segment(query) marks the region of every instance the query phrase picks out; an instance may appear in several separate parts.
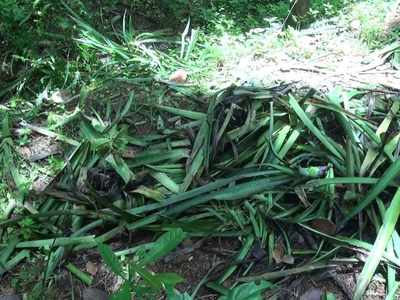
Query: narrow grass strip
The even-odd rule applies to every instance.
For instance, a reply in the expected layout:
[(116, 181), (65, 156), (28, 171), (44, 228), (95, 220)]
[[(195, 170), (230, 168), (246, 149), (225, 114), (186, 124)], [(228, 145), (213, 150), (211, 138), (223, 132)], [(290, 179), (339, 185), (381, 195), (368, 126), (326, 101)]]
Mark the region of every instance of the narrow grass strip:
[(23, 250), (19, 252), (15, 255), (15, 256), (3, 265), (0, 265), (0, 276), (1, 276), (6, 272), (10, 270), (20, 263), (21, 261), (30, 256), (30, 251), (28, 250)]
[(347, 222), (359, 213), (373, 201), (374, 201), (379, 194), (386, 189), (389, 185), (400, 173), (400, 158), (390, 166), (386, 171), (381, 178), (367, 193), (366, 197), (356, 206), (350, 211), (344, 219), (339, 225), (339, 228), (343, 227)]
[(165, 111), (175, 115), (183, 117), (194, 120), (201, 120), (205, 118), (206, 116), (206, 114), (204, 113), (192, 111), (166, 106), (161, 105), (157, 105), (157, 109), (158, 108)]
[(81, 144), (77, 141), (60, 134), (56, 133), (45, 128), (44, 128), (26, 123), (27, 122), (23, 122), (22, 125), (27, 128), (31, 129), (31, 130), (43, 135), (53, 138), (71, 145), (77, 147)]
[(395, 286), (394, 287), (387, 295), (385, 299), (386, 300), (393, 300), (397, 299), (397, 297), (396, 293), (400, 286), (400, 282), (396, 282)]
[(363, 184), (370, 185), (375, 184), (380, 180), (376, 178), (358, 177), (337, 177), (335, 178), (327, 178), (311, 180), (304, 184), (302, 187), (307, 188), (313, 188), (322, 186), (326, 185), (347, 184)]
[(82, 271), (74, 265), (72, 263), (68, 263), (66, 266), (67, 269), (74, 275), (84, 283), (87, 285), (91, 285), (93, 282), (93, 277), (86, 273)]
[(400, 189), (399, 187), (396, 193), (393, 198), (389, 207), (385, 213), (383, 224), (379, 232), (372, 249), (370, 254), (359, 277), (357, 284), (356, 289), (353, 300), (361, 300), (382, 258), (388, 243), (391, 238), (397, 222), (400, 215)]
[(75, 237), (63, 237), (50, 239), (40, 240), (29, 241), (21, 242), (17, 244), (16, 248), (36, 248), (56, 246), (64, 246), (76, 244), (85, 244), (90, 243), (95, 241), (93, 235), (89, 235), (91, 236)]
[[(323, 233), (308, 226), (302, 223), (297, 224), (304, 228), (313, 233), (321, 236), (328, 239), (333, 242), (335, 242), (338, 244), (350, 245), (350, 246), (366, 250), (369, 252), (372, 251), (373, 245), (369, 243), (359, 240), (353, 238), (349, 238), (337, 235), (333, 236)], [(386, 251), (385, 251), (383, 255), (384, 258), (388, 260), (390, 263), (399, 268), (400, 268), (400, 259), (394, 255)]]
[(304, 124), (320, 141), (332, 154), (341, 159), (343, 159), (343, 155), (341, 154), (337, 148), (333, 143), (333, 141), (329, 140), (327, 136), (320, 131), (313, 123), (300, 106), (295, 98), (291, 95), (289, 97), (289, 103), (292, 108), (297, 115)]
[(239, 281), (244, 282), (251, 282), (259, 280), (271, 280), (298, 274), (315, 271), (317, 270), (330, 268), (334, 268), (338, 265), (334, 264), (325, 264), (320, 263), (316, 264), (312, 264), (304, 266), (286, 270), (270, 272), (259, 275), (239, 278)]

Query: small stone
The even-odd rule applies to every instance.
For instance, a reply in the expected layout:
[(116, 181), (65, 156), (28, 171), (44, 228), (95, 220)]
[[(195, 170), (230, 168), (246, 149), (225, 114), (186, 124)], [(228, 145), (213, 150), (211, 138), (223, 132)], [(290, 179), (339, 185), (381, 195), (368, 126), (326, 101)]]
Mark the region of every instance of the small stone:
[(52, 180), (52, 177), (47, 176), (43, 175), (40, 175), (32, 184), (32, 185), (31, 189), (35, 192), (40, 193), (44, 192), (44, 190), (48, 187)]
[(286, 264), (294, 264), (295, 259), (294, 258), (293, 256), (289, 255), (284, 255), (282, 258), (282, 262), (284, 262)]
[[(83, 291), (83, 295), (82, 299), (85, 300), (108, 300), (109, 298), (109, 297), (106, 292), (103, 291), (98, 289), (92, 288), (88, 288), (84, 290)], [(0, 300), (2, 300), (1, 298)]]
[(169, 78), (170, 81), (173, 81), (177, 83), (183, 83), (187, 81), (187, 79), (188, 75), (186, 71), (182, 69), (178, 69), (178, 70), (171, 74)]
[(62, 103), (66, 102), (66, 101), (70, 96), (67, 91), (63, 90), (60, 90), (53, 92), (51, 96), (50, 95), (50, 100), (55, 103)]
[(251, 252), (251, 256), (255, 258), (258, 262), (266, 256), (266, 252), (264, 248), (263, 249), (260, 242), (256, 242)]

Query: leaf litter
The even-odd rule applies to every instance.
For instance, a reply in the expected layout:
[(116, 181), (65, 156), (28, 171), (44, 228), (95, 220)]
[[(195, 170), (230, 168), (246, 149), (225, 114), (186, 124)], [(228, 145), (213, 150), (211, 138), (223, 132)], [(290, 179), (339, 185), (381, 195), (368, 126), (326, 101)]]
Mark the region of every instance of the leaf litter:
[(371, 51), (360, 39), (360, 28), (349, 25), (336, 18), (318, 21), (305, 30), (292, 30), (282, 33), (275, 28), (280, 26), (272, 21), (271, 27), (254, 29), (245, 35), (236, 37), (227, 35), (222, 37), (220, 42), (227, 58), (222, 60), (223, 68), (218, 72), (214, 72), (211, 82), (229, 83), (234, 82), (239, 85), (245, 84), (259, 86), (268, 86), (275, 82), (295, 83), (298, 88), (308, 87), (327, 92), (338, 86), (348, 89), (371, 89), (375, 86), (388, 91), (392, 89), (397, 90), (400, 80), (400, 75), (397, 69), (392, 67), (394, 50), (399, 46), (396, 42), (379, 51)]

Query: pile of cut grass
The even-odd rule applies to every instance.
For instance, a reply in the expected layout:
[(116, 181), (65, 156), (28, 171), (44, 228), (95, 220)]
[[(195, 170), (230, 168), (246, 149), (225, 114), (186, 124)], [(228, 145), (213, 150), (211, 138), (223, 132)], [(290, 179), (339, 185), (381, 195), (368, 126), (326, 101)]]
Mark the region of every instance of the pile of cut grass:
[[(395, 99), (376, 97), (372, 111), (365, 103), (369, 92), (347, 92), (336, 90), (324, 95), (311, 91), (301, 95), (286, 84), (270, 88), (229, 87), (220, 91), (205, 101), (201, 100), (196, 111), (166, 105), (142, 103), (133, 92), (116, 106), (110, 102), (105, 109), (88, 114), (88, 97), (82, 96), (77, 106), (85, 112), (75, 121), (79, 128), (78, 136), (60, 136), (49, 130), (36, 130), (46, 135), (55, 135), (71, 147), (62, 170), (42, 194), (28, 194), (19, 175), (13, 168), (3, 171), (3, 176), (21, 192), (25, 205), (15, 217), (0, 222), (2, 245), (0, 252), (1, 274), (8, 272), (29, 255), (47, 253), (48, 260), (40, 283), (47, 287), (52, 280), (51, 274), (66, 260), (65, 253), (76, 253), (120, 238), (125, 232), (167, 232), (157, 242), (148, 244), (138, 241), (134, 248), (118, 249), (120, 254), (138, 254), (143, 263), (129, 272), (145, 280), (146, 276), (141, 267), (167, 254), (186, 238), (223, 236), (241, 240), (243, 244), (234, 264), (219, 275), (218, 280), (208, 283), (209, 288), (224, 293), (224, 283), (234, 274), (239, 280), (235, 283), (263, 280), (276, 283), (283, 277), (338, 266), (342, 260), (348, 263), (350, 258), (355, 268), (363, 263), (352, 251), (358, 249), (369, 254), (357, 286), (355, 299), (361, 299), (375, 271), (387, 270), (387, 294), (394, 295), (398, 285), (394, 273), (400, 265), (398, 235), (395, 226), (400, 213), (398, 188), (400, 171), (399, 148), (399, 102)], [(1, 155), (3, 168), (14, 164), (13, 145), (7, 112), (3, 112)], [(139, 105), (141, 115), (147, 111), (159, 121), (150, 134), (139, 135), (136, 109)], [(263, 249), (262, 261), (266, 271), (260, 275), (252, 273), (255, 262), (245, 263), (256, 249)], [(117, 274), (122, 267), (115, 269), (116, 256), (102, 246), (102, 255)], [(170, 286), (170, 281), (161, 276), (159, 290)], [(264, 290), (278, 287), (264, 282)], [(29, 233), (18, 231), (27, 227), (31, 228)], [(247, 268), (238, 268), (243, 263)], [(252, 283), (253, 290), (258, 288)]]
[[(196, 96), (199, 85), (219, 85), (206, 82), (224, 58), (223, 47), (218, 46), (218, 33), (211, 38), (188, 24), (179, 42), (162, 32), (143, 33), (134, 29), (125, 14), (120, 31), (109, 33), (95, 29), (66, 7), (80, 31), (75, 45), (80, 58), (71, 66), (67, 63), (61, 68), (34, 60), (25, 60), (43, 72), (48, 67), (60, 73), (64, 85), (55, 84), (53, 72), (41, 77), (41, 86), (47, 86), (32, 102), (24, 101), (22, 91), (37, 89), (24, 84), (36, 78), (28, 66), (9, 87), (2, 89), (1, 97), (17, 90), (16, 96), (0, 105), (0, 199), (11, 200), (3, 208), (5, 217), (0, 221), (0, 276), (11, 274), (24, 260), (37, 265), (34, 289), (26, 287), (17, 292), (42, 293), (56, 282), (59, 268), (64, 267), (84, 284), (91, 285), (93, 278), (72, 264), (71, 256), (96, 246), (111, 270), (125, 280), (118, 295), (155, 298), (154, 293), (166, 292), (170, 299), (195, 299), (199, 286), (204, 285), (222, 295), (220, 299), (232, 299), (239, 294), (261, 299), (261, 290), (278, 290), (283, 278), (350, 263), (355, 271), (365, 263), (355, 294), (355, 299), (360, 299), (376, 271), (386, 275), (388, 299), (394, 299), (398, 285), (396, 271), (400, 264), (399, 236), (395, 226), (399, 215), (398, 175), (400, 171), (399, 154), (399, 104), (393, 93), (376, 95), (376, 91), (332, 91), (328, 94), (292, 90), (291, 86), (281, 85), (270, 88), (230, 87), (217, 92), (214, 96)], [(146, 268), (168, 254), (187, 239), (225, 237), (240, 241), (241, 249), (234, 256), (229, 267), (218, 273), (213, 269), (189, 295), (179, 295), (172, 289), (183, 279), (175, 274), (153, 274)], [(38, 168), (49, 176), (50, 171), (36, 163), (23, 160), (17, 150), (31, 132), (57, 139), (64, 145), (63, 159), (57, 162), (57, 174), (45, 191), (38, 193), (30, 191), (31, 180)], [(178, 68), (186, 69), (195, 86), (173, 85), (165, 79)], [(126, 233), (149, 233), (155, 242), (134, 239), (134, 244), (126, 242)], [(58, 88), (79, 94), (54, 103), (53, 95)], [(394, 53), (393, 65), (397, 65), (398, 44), (389, 51)], [(119, 248), (111, 250), (106, 244), (122, 240)], [(355, 252), (368, 253), (370, 258), (365, 262)], [(374, 24), (372, 37), (381, 30)], [(112, 97), (105, 93), (105, 89), (112, 90)], [(384, 10), (380, 10), (377, 17), (382, 18)]]

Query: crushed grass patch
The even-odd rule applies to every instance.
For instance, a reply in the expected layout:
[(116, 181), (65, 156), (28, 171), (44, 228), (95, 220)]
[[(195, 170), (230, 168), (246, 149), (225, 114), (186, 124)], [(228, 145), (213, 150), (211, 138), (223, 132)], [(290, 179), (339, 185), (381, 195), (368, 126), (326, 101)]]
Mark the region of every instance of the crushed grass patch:
[[(51, 282), (50, 275), (65, 258), (65, 251), (74, 253), (116, 240), (125, 235), (140, 232), (165, 233), (160, 237), (161, 249), (134, 239), (136, 250), (132, 252), (122, 245), (116, 251), (139, 253), (126, 261), (131, 268), (143, 268), (173, 250), (182, 240), (223, 236), (241, 240), (242, 246), (235, 259), (239, 265), (231, 265), (207, 286), (217, 291), (234, 274), (240, 281), (267, 280), (271, 282), (290, 276), (340, 266), (339, 260), (352, 258), (355, 266), (360, 263), (347, 247), (374, 252), (372, 228), (380, 228), (379, 206), (383, 208), (394, 192), (400, 170), (398, 166), (398, 125), (394, 118), (398, 112), (396, 99), (376, 97), (377, 109), (371, 112), (359, 106), (368, 94), (310, 92), (300, 95), (287, 84), (270, 88), (238, 87), (233, 86), (222, 90), (205, 101), (204, 107), (195, 111), (164, 105), (142, 105), (140, 111), (150, 110), (157, 119), (157, 127), (150, 134), (142, 135), (135, 130), (133, 107), (140, 104), (132, 91), (120, 104), (100, 113), (85, 109), (84, 117), (74, 121), (81, 129), (67, 148), (65, 166), (42, 193), (26, 193), (20, 204), (25, 208), (14, 218), (0, 222), (4, 242), (14, 238), (17, 242), (4, 248), (6, 267), (16, 257), (26, 254), (32, 255), (40, 249), (50, 249), (45, 282)], [(101, 254), (116, 274), (126, 274), (119, 260), (110, 249)], [(150, 284), (144, 269), (135, 271), (141, 280), (123, 277), (132, 284)], [(395, 266), (400, 265), (396, 253), (383, 251), (381, 255), (384, 261)], [(268, 265), (265, 271), (252, 272), (262, 261)], [(18, 228), (26, 228), (25, 234), (16, 234)], [(258, 250), (261, 254), (256, 260), (252, 258)], [(3, 122), (3, 133), (9, 124)], [(112, 117), (111, 122), (106, 121), (107, 115)], [(14, 172), (14, 183), (19, 177)], [(277, 288), (267, 284), (266, 289)], [(184, 233), (178, 241), (173, 239)], [(41, 134), (51, 133), (49, 129)]]

